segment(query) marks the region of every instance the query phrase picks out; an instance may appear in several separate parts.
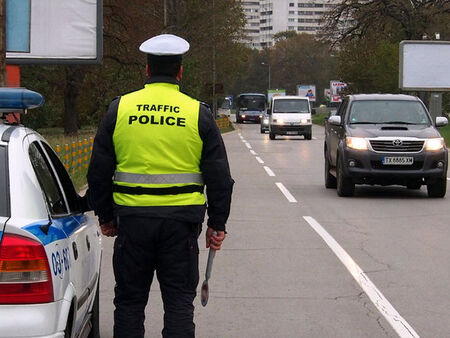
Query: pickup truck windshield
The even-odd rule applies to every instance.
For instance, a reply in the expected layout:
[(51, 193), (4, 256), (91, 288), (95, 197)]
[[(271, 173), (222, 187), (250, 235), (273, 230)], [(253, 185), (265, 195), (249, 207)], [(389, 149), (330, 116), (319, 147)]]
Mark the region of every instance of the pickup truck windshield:
[(247, 110), (261, 110), (259, 111), (265, 110), (265, 98), (264, 96), (252, 95), (242, 95), (238, 97), (237, 102), (237, 107), (238, 109)]
[(309, 104), (307, 100), (287, 99), (282, 99), (280, 100), (274, 100), (274, 108), (273, 112), (276, 113), (309, 113)]
[(371, 101), (357, 101), (353, 102), (350, 110), (349, 121), (350, 124), (409, 124), (430, 125), (430, 120), (423, 106), (420, 102), (412, 101), (390, 100), (375, 100)]
[(9, 216), (9, 195), (7, 177), (8, 177), (7, 172), (7, 148), (4, 146), (0, 146), (0, 216), (7, 217)]

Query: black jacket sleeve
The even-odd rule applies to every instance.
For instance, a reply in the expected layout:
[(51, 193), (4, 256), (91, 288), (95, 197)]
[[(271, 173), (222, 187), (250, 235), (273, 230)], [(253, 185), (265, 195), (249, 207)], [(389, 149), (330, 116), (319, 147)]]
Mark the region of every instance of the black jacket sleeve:
[(113, 208), (112, 181), (116, 166), (116, 160), (113, 142), (113, 134), (117, 118), (117, 114), (120, 98), (116, 98), (111, 103), (99, 126), (94, 142), (92, 154), (87, 174), (89, 201), (99, 219), (100, 224), (107, 222), (113, 219)]
[(203, 142), (202, 158), (200, 164), (203, 175), (203, 179), (206, 186), (208, 219), (208, 226), (223, 232), (230, 212), (231, 198), (234, 181), (231, 176), (228, 160), (224, 143), (219, 130), (210, 109), (205, 105), (201, 103), (199, 117), (199, 132)]

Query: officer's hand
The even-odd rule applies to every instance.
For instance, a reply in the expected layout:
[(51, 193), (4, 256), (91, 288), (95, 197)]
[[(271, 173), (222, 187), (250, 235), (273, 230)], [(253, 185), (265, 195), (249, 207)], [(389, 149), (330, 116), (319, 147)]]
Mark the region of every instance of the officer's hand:
[(206, 248), (210, 247), (215, 250), (220, 250), (221, 248), (222, 243), (226, 236), (225, 232), (223, 231), (217, 231), (216, 229), (217, 235), (213, 235), (214, 229), (209, 227), (208, 226), (206, 233)]
[(111, 221), (104, 223), (100, 224), (102, 234), (105, 236), (109, 237), (113, 237), (116, 236), (116, 227), (115, 220), (111, 220)]

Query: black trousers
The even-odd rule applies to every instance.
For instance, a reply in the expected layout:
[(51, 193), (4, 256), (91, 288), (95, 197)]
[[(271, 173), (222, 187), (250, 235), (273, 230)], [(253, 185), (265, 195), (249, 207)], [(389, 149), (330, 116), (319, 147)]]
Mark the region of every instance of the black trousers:
[(144, 337), (145, 308), (147, 304), (150, 288), (155, 270), (160, 285), (164, 309), (164, 327), (162, 333), (162, 337), (195, 337), (195, 325), (193, 321), (194, 308), (193, 304), (199, 279), (198, 262), (198, 243), (199, 225), (168, 219), (152, 218), (144, 216), (120, 216), (118, 234), (114, 245), (113, 266), (116, 283), (115, 287), (114, 338), (121, 338)]

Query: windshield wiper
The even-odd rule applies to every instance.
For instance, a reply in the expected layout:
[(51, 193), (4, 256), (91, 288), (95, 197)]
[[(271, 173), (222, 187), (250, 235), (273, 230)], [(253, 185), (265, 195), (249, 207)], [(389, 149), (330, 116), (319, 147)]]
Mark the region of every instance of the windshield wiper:
[(402, 121), (389, 121), (387, 122), (383, 122), (383, 124), (398, 124), (413, 125), (417, 124), (418, 123), (414, 123)]

